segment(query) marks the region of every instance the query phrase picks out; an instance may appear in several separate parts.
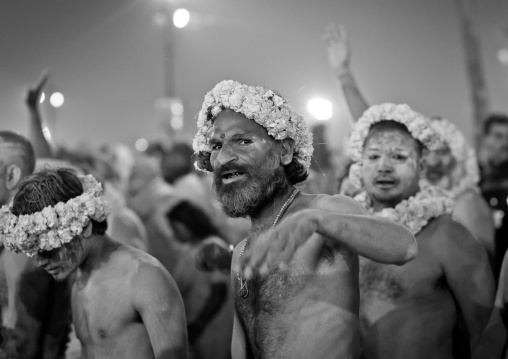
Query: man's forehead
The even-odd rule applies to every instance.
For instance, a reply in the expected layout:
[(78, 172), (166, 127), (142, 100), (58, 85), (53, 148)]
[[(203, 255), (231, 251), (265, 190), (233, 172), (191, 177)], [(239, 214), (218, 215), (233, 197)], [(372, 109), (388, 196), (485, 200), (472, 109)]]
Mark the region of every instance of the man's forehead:
[(365, 142), (365, 148), (375, 147), (376, 146), (383, 145), (391, 147), (403, 148), (407, 148), (418, 149), (418, 142), (408, 133), (404, 131), (397, 129), (390, 128), (392, 129), (375, 129), (370, 131)]
[(248, 119), (245, 115), (229, 110), (223, 110), (218, 114), (213, 123), (212, 130), (212, 136), (214, 137), (219, 136), (227, 132), (232, 135), (236, 133), (262, 135), (269, 136), (265, 128), (257, 123), (253, 119)]

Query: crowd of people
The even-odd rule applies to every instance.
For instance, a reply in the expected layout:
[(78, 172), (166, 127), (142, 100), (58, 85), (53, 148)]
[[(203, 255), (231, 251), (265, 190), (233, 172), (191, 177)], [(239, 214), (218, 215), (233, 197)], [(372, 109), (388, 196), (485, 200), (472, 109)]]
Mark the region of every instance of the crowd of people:
[(425, 116), (405, 104), (384, 103), (370, 106), (361, 92), (351, 69), (351, 48), (343, 28), (332, 23), (323, 36), (330, 65), (354, 121), (343, 160), (333, 160), (322, 146), (315, 153), (313, 143), (322, 143), (323, 128), (312, 129), (279, 92), (230, 80), (219, 81), (206, 95), (197, 117), (197, 131), (192, 143), (154, 143), (142, 154), (122, 144), (109, 144), (81, 151), (59, 147), (45, 139), (38, 103), (48, 75), (26, 93), (30, 130), (26, 136), (0, 128), (0, 358), (36, 359), (149, 358), (237, 359), (242, 358), (475, 358), (507, 358), (508, 244), (508, 116), (495, 113), (484, 120), (484, 137), (478, 153), (453, 122), (437, 115)]

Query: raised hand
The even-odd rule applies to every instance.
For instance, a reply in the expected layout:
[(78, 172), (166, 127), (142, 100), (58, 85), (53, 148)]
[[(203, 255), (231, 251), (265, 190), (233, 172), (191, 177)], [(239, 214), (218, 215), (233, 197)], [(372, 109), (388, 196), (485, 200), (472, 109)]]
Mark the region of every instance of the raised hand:
[[(282, 271), (287, 267), (293, 258), (298, 248), (308, 241), (313, 235), (319, 237), (315, 232), (317, 229), (317, 222), (314, 220), (310, 210), (305, 210), (296, 213), (288, 217), (284, 220), (276, 227), (261, 234), (245, 252), (243, 258), (243, 267), (242, 272), (247, 279), (252, 278), (254, 272), (258, 272), (261, 276), (267, 275), (272, 268), (277, 264)], [(241, 268), (235, 268), (237, 271)]]
[(43, 88), (47, 82), (49, 74), (49, 70), (44, 70), (39, 80), (35, 86), (30, 88), (29, 88), (26, 99), (26, 102), (28, 106), (31, 110), (37, 109), (38, 103), (39, 103)]
[(340, 74), (349, 71), (349, 64), (351, 56), (351, 49), (343, 26), (332, 23), (327, 26), (323, 35), (322, 38), (326, 46), (329, 63), (333, 70), (338, 74)]

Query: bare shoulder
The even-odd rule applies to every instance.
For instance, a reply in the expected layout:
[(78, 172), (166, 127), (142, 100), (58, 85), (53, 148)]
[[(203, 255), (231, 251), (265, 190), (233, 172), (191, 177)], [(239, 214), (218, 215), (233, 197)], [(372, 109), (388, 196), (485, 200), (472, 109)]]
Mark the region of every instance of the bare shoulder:
[(324, 194), (312, 195), (304, 194), (304, 196), (308, 196), (309, 200), (309, 208), (319, 209), (338, 213), (357, 214), (367, 214), (366, 210), (360, 203), (353, 199), (353, 198), (338, 194), (334, 195), (328, 195)]
[(471, 211), (477, 213), (490, 213), (490, 207), (480, 193), (472, 190), (466, 190), (459, 195), (455, 200), (455, 208), (459, 208), (464, 210)]
[(456, 249), (460, 252), (474, 251), (482, 248), (480, 245), (475, 239), (469, 230), (463, 225), (453, 219), (451, 215), (442, 215), (429, 223), (417, 237), (420, 237), (433, 248), (438, 255), (457, 255)]

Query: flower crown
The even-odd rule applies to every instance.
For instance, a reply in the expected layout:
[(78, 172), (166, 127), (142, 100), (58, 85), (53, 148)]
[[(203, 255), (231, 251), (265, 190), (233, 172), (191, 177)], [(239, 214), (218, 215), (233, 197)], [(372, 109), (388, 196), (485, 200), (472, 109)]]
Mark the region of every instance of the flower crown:
[(60, 247), (82, 233), (84, 228), (89, 224), (91, 219), (100, 222), (105, 220), (110, 211), (108, 203), (102, 195), (102, 187), (91, 174), (86, 176), (78, 176), (83, 186), (83, 194), (73, 198), (65, 203), (60, 202), (53, 206), (45, 207), (42, 211), (27, 215), (21, 215), (17, 216), (12, 213), (10, 206), (5, 205), (0, 208), (0, 240), (8, 249), (14, 252), (22, 252), (31, 257), (40, 251), (48, 251)]
[(475, 151), (473, 147), (470, 146), (462, 133), (453, 123), (446, 119), (442, 118), (433, 118), (431, 121), (432, 126), (439, 134), (450, 148), (452, 156), (456, 159), (459, 172), (454, 180), (453, 187), (455, 187), (453, 193), (456, 189), (458, 194), (467, 188), (472, 188), (477, 190), (477, 185), (479, 181), (479, 169)]
[(355, 124), (349, 140), (348, 154), (355, 163), (350, 168), (349, 176), (351, 183), (357, 187), (361, 188), (361, 161), (365, 139), (366, 139), (372, 125), (382, 121), (394, 121), (403, 124), (408, 130), (412, 137), (421, 143), (425, 147), (432, 150), (438, 149), (442, 144), (441, 138), (437, 132), (431, 125), (430, 120), (421, 114), (414, 111), (406, 104), (402, 104), (384, 103), (386, 104), (375, 105), (366, 110), (361, 117)]
[[(209, 139), (213, 119), (224, 109), (229, 109), (241, 113), (265, 128), (270, 136), (277, 140), (282, 140), (286, 138), (294, 139), (294, 156), (307, 170), (310, 165), (313, 150), (312, 141), (312, 134), (307, 128), (304, 118), (296, 113), (286, 101), (271, 90), (267, 90), (260, 86), (248, 86), (232, 80), (224, 80), (216, 85), (213, 89), (206, 94), (202, 107), (197, 117), (197, 125), (198, 129), (193, 142), (193, 147), (196, 153), (203, 152), (210, 152)], [(195, 163), (198, 169), (205, 170), (202, 165)]]

